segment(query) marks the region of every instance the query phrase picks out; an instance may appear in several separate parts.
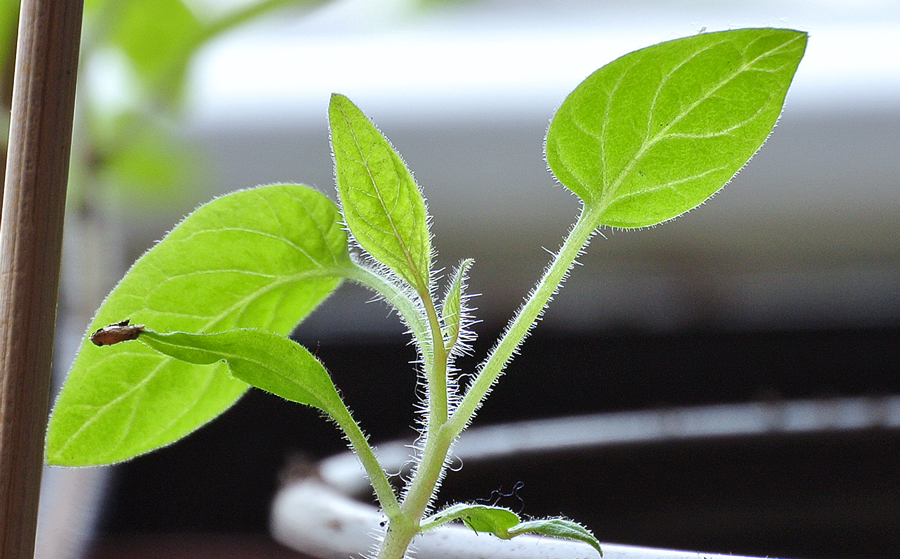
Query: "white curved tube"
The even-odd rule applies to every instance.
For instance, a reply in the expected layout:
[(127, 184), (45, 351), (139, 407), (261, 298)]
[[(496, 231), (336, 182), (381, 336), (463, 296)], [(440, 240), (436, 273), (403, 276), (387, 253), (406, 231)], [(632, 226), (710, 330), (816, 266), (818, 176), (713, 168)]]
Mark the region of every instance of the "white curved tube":
[[(454, 449), (454, 455), (467, 463), (497, 457), (643, 441), (707, 438), (725, 435), (735, 437), (774, 433), (812, 432), (880, 428), (896, 429), (900, 424), (900, 397), (886, 397), (877, 399), (857, 398), (760, 404), (729, 405), (643, 412), (632, 412), (525, 422), (473, 429), (464, 435)], [(374, 507), (350, 498), (371, 492), (364, 472), (354, 454), (346, 452), (319, 462), (316, 474), (291, 483), (280, 490), (273, 504), (270, 528), (274, 538), (289, 547), (322, 559), (346, 559), (350, 557), (373, 556), (385, 517)], [(457, 525), (446, 525), (426, 533), (414, 539), (411, 556), (435, 559), (597, 559), (596, 551), (585, 543), (528, 535), (504, 540)], [(604, 559), (742, 559), (738, 556), (654, 549), (603, 543)], [(403, 441), (381, 445), (377, 452), (380, 463), (390, 471), (400, 471), (410, 464), (411, 449)]]
[[(347, 559), (353, 557), (372, 556), (385, 517), (374, 507), (349, 498), (314, 477), (310, 477), (290, 485), (281, 490), (275, 499), (270, 527), (273, 537), (284, 545), (322, 559)], [(492, 559), (598, 559), (596, 550), (584, 543), (539, 536), (523, 535), (510, 540), (502, 540), (487, 534), (478, 534), (461, 525), (446, 525), (425, 533), (414, 540), (411, 556), (432, 559), (478, 559), (488, 557)], [(655, 549), (609, 544), (603, 544), (604, 559), (743, 559), (737, 556)]]

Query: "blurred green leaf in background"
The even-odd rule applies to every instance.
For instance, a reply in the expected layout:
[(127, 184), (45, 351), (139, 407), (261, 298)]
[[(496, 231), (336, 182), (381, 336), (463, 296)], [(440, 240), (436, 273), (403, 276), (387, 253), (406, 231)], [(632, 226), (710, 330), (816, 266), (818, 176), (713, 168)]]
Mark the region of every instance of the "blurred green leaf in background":
[[(203, 160), (197, 148), (178, 134), (178, 126), (183, 110), (186, 79), (190, 65), (203, 46), (241, 26), (293, 6), (309, 7), (322, 4), (324, 0), (267, 0), (239, 3), (229, 11), (211, 10), (218, 6), (180, 0), (86, 0), (83, 33), (76, 123), (71, 166), (69, 208), (91, 216), (107, 201), (143, 209), (148, 203), (163, 205), (179, 199), (192, 200), (190, 194), (206, 178)], [(5, 156), (14, 63), (19, 0), (0, 0), (0, 102), (5, 120), (2, 151)], [(92, 73), (103, 72), (104, 88), (117, 91), (117, 98), (111, 103), (109, 93), (92, 86)]]

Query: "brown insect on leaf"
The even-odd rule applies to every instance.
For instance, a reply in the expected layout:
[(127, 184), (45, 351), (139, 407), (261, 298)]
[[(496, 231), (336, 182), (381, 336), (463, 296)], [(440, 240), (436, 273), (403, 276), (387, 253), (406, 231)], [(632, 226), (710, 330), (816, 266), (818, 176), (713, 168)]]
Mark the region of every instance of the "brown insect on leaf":
[(98, 346), (110, 345), (125, 341), (137, 339), (141, 332), (146, 327), (142, 324), (130, 324), (130, 318), (122, 321), (105, 326), (95, 331), (89, 338), (91, 342)]

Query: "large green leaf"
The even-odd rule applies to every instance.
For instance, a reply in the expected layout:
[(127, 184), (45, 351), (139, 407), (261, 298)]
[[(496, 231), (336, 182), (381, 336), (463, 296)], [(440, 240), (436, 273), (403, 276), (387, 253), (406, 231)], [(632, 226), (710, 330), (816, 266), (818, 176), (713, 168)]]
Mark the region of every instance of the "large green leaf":
[(356, 241), (373, 257), (389, 267), (416, 289), (427, 288), (431, 259), (431, 250), (427, 212), (424, 200), (412, 176), (399, 155), (365, 115), (346, 97), (336, 94), (330, 99), (329, 114), (337, 187), (345, 220)]
[(656, 45), (627, 54), (593, 73), (568, 96), (549, 125), (546, 142), (546, 155), (549, 166), (560, 182), (582, 198), (598, 226), (639, 227), (666, 221), (698, 205), (722, 187), (760, 147), (777, 120), (787, 91), (806, 46), (807, 34), (787, 29), (743, 29), (732, 31), (705, 33)]
[[(351, 265), (337, 207), (324, 195), (303, 185), (273, 185), (229, 194), (200, 207), (135, 263), (99, 309), (87, 331), (127, 318), (165, 330), (207, 332), (238, 328), (259, 328), (286, 335), (338, 285), (342, 270)], [(198, 367), (166, 357), (140, 344), (124, 344), (99, 349), (85, 339), (72, 366), (50, 420), (45, 456), (51, 464), (82, 465), (117, 462), (175, 441), (226, 410), (246, 389), (248, 385), (221, 372), (225, 365)]]

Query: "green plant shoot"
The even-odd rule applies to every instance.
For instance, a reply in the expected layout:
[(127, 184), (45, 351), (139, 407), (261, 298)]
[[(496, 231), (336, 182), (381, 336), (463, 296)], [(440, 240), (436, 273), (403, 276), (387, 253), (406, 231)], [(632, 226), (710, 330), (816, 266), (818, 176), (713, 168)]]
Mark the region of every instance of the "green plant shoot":
[[(362, 462), (388, 521), (378, 558), (401, 559), (416, 535), (453, 520), (504, 539), (530, 532), (581, 541), (602, 552), (598, 539), (581, 524), (561, 518), (521, 520), (514, 512), (498, 507), (461, 503), (433, 512), (436, 489), (453, 442), (460, 436), (588, 242), (600, 227), (641, 228), (669, 220), (697, 206), (719, 190), (752, 156), (772, 130), (806, 45), (806, 34), (787, 29), (742, 29), (698, 35), (663, 43), (625, 55), (593, 73), (566, 98), (548, 127), (545, 158), (558, 181), (582, 200), (582, 211), (543, 275), (493, 349), (463, 387), (453, 380), (453, 362), (472, 335), (464, 285), (474, 262), (465, 259), (451, 276), (442, 300), (437, 300), (429, 217), (423, 195), (396, 150), (366, 116), (347, 97), (333, 95), (328, 111), (340, 208), (316, 190), (297, 184), (271, 185), (225, 195), (199, 208), (135, 263), (98, 310), (54, 408), (47, 431), (47, 463), (73, 466), (114, 463), (178, 440), (224, 411), (251, 386), (323, 411), (335, 421)], [(414, 470), (403, 491), (397, 493), (321, 362), (285, 336), (344, 280), (361, 283), (382, 296), (408, 326), (420, 355), (427, 414)]]

